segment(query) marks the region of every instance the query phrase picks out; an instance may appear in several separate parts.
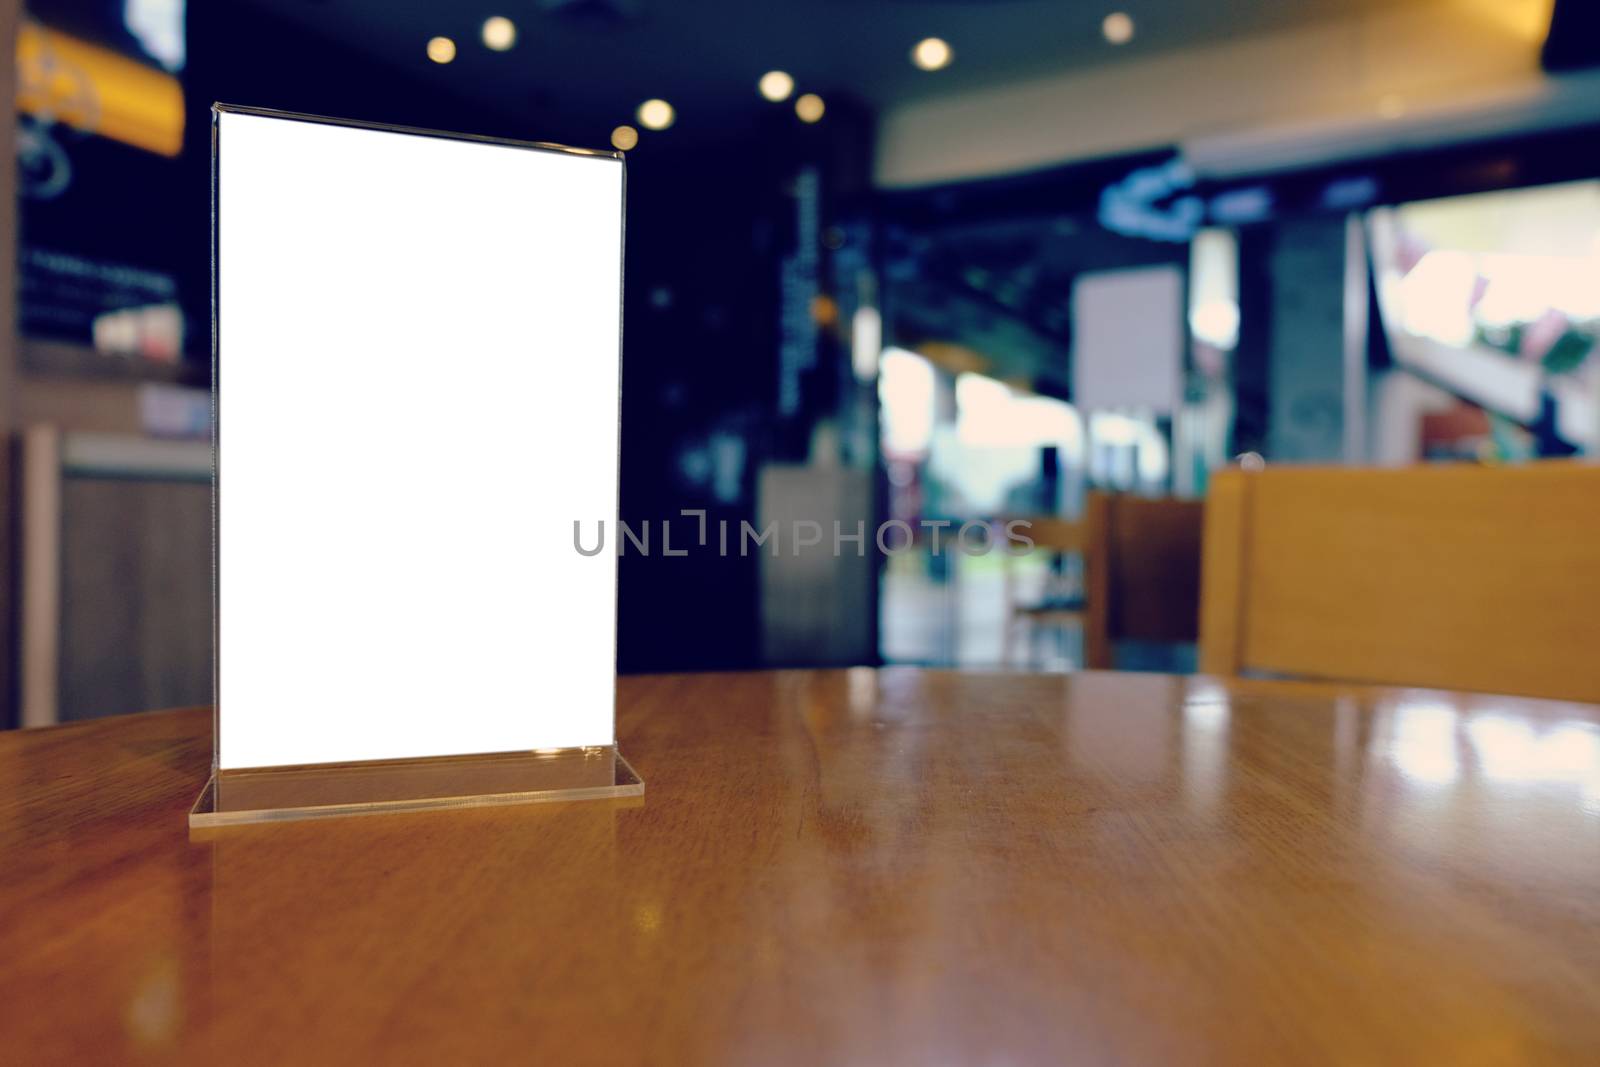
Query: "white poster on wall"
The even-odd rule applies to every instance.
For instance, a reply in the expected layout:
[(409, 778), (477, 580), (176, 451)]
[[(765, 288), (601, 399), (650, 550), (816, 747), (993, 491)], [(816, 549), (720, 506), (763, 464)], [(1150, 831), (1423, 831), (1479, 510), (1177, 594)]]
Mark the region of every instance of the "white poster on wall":
[(1169, 415), (1181, 403), (1184, 335), (1184, 274), (1177, 266), (1159, 266), (1081, 274), (1075, 281), (1072, 294), (1073, 334), (1073, 402), (1082, 410), (1134, 409)]
[(618, 157), (220, 108), (217, 157), (217, 570), (218, 766), (224, 769), (613, 745), (616, 576), (614, 552), (583, 556), (574, 550), (573, 520), (614, 530), (617, 505), (623, 166)]

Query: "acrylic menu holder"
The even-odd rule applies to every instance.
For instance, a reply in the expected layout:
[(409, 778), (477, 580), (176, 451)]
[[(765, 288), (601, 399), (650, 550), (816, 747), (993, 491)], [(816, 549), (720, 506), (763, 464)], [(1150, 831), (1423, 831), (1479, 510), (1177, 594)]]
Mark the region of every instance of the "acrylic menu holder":
[(624, 173), (620, 154), (217, 105), (213, 110), (213, 270), (215, 742), (211, 775), (188, 817), (191, 827), (426, 809), (642, 796), (644, 784), (615, 745), (615, 554), (576, 552), (576, 523), (615, 527), (617, 510)]

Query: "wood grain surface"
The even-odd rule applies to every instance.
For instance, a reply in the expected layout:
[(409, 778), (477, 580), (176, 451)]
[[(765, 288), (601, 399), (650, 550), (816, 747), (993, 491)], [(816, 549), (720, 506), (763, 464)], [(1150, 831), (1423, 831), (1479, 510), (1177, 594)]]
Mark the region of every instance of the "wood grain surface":
[(1600, 1044), (1600, 707), (1432, 692), (1101, 673), (1041, 677), (890, 669), (623, 678), (620, 691), (620, 746), (650, 785), (644, 799), (367, 817), (189, 832), (184, 816), (207, 774), (210, 724), (205, 710), (131, 716), (0, 736), (0, 1061), (31, 1064), (125, 1062), (463, 1064), (1596, 1063)]

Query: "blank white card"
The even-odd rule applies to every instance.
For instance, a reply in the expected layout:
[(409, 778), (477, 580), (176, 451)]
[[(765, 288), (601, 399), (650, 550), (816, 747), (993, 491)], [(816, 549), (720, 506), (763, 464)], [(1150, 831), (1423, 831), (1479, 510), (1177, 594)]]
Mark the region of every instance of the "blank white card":
[(617, 506), (623, 165), (614, 158), (221, 110), (217, 150), (218, 762), (223, 769), (613, 744), (616, 557), (578, 554), (572, 524), (582, 519), (587, 547), (600, 520), (613, 532)]

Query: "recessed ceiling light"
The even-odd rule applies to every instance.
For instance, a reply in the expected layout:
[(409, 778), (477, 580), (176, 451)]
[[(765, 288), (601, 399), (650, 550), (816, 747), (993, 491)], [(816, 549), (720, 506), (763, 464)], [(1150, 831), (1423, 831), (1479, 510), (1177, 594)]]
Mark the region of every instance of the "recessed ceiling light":
[(758, 86), (761, 95), (769, 101), (779, 102), (788, 98), (794, 89), (794, 80), (790, 74), (780, 70), (772, 70), (763, 75), (759, 81)]
[(670, 104), (660, 99), (650, 99), (640, 105), (636, 114), (640, 124), (650, 130), (664, 130), (671, 126), (675, 119), (675, 112)]
[(929, 37), (917, 43), (911, 53), (912, 62), (920, 69), (927, 71), (936, 71), (949, 65), (953, 58), (953, 51), (948, 43), (938, 37)]
[(633, 127), (628, 125), (620, 125), (611, 132), (611, 144), (620, 151), (629, 151), (637, 145), (639, 137), (637, 130)]
[(438, 64), (448, 64), (456, 57), (456, 46), (453, 40), (447, 37), (437, 36), (430, 39), (427, 44), (426, 51), (428, 58)]
[(1131, 40), (1134, 35), (1134, 24), (1132, 19), (1128, 14), (1119, 11), (1110, 13), (1102, 21), (1102, 31), (1106, 40), (1115, 45), (1122, 45)]
[(482, 25), (482, 40), (487, 47), (496, 51), (506, 51), (515, 45), (517, 33), (515, 24), (508, 18), (501, 16), (494, 16), (487, 19)]
[(821, 97), (815, 94), (808, 93), (801, 96), (796, 100), (795, 107), (796, 114), (804, 123), (815, 123), (823, 117), (825, 110), (825, 104)]

